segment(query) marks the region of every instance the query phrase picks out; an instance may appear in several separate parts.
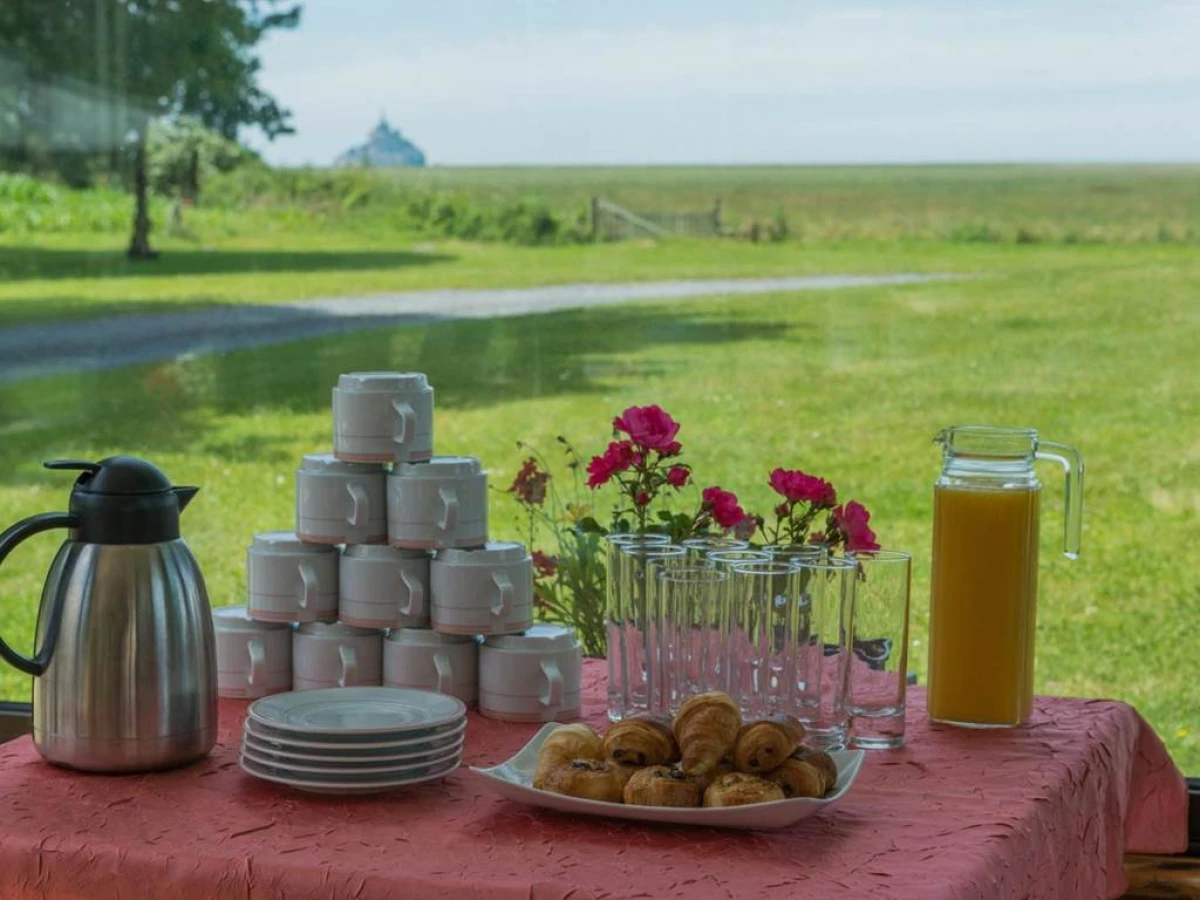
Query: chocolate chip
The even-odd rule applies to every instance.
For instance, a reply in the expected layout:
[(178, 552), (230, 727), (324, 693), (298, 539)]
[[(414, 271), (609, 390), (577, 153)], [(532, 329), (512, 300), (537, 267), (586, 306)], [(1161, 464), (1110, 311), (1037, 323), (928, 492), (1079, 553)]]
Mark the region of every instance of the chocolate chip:
[(750, 766), (754, 768), (759, 767), (759, 758), (756, 756), (752, 756), (748, 761)]

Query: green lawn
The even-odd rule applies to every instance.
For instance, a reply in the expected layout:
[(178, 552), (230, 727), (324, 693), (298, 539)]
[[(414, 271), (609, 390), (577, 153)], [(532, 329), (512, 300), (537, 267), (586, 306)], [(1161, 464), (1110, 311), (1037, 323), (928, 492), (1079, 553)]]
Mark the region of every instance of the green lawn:
[[(613, 412), (632, 402), (660, 402), (685, 424), (681, 437), (702, 481), (738, 490), (753, 509), (769, 504), (765, 472), (777, 463), (816, 470), (871, 507), (884, 544), (916, 551), (914, 646), (917, 669), (924, 669), (932, 483), (940, 467), (930, 436), (943, 425), (965, 421), (1035, 425), (1051, 438), (1080, 446), (1089, 464), (1083, 558), (1072, 563), (1059, 556), (1061, 476), (1047, 469), (1038, 677), (1040, 691), (1127, 699), (1151, 720), (1186, 769), (1200, 772), (1200, 690), (1191, 625), (1200, 615), (1200, 370), (1195, 361), (1200, 313), (1200, 253), (1173, 243), (1116, 246), (913, 243), (784, 244), (772, 246), (681, 244), (521, 249), (441, 243), (418, 252), (446, 258), (410, 263), (413, 240), (293, 236), (289, 241), (211, 240), (215, 256), (179, 247), (146, 273), (88, 256), (102, 240), (8, 235), (1, 250), (0, 322), (164, 304), (238, 302), (412, 287), (842, 271), (954, 271), (975, 278), (926, 285), (734, 298), (389, 329), (193, 360), (0, 387), (0, 522), (63, 506), (70, 478), (38, 468), (42, 458), (134, 452), (156, 461), (177, 481), (205, 487), (186, 515), (185, 530), (205, 569), (215, 604), (242, 600), (245, 548), (253, 531), (290, 524), (293, 473), (300, 454), (330, 444), (329, 390), (339, 372), (373, 367), (426, 370), (438, 389), (437, 449), (480, 455), (502, 487), (518, 466), (517, 438), (548, 446), (560, 432), (589, 450), (602, 444)], [(57, 539), (43, 535), (0, 567), (0, 623), (5, 636), (27, 648), (39, 586)], [(508, 500), (493, 497), (494, 534), (517, 533)], [(28, 682), (5, 671), (0, 694), (23, 695)]]

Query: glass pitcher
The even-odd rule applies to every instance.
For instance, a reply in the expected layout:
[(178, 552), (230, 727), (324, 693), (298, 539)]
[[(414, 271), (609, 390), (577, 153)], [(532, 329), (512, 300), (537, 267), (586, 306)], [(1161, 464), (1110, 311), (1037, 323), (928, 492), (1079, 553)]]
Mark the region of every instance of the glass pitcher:
[(1072, 447), (1040, 440), (1035, 429), (953, 426), (935, 437), (944, 450), (943, 471), (935, 486), (928, 689), (929, 718), (948, 724), (978, 727), (1010, 727), (1027, 722), (1032, 709), (1037, 593), (1039, 503), (1041, 488), (1033, 468), (1036, 459), (1060, 462), (1066, 472), (1065, 553), (1072, 560), (1079, 554), (1084, 466), (1080, 454)]

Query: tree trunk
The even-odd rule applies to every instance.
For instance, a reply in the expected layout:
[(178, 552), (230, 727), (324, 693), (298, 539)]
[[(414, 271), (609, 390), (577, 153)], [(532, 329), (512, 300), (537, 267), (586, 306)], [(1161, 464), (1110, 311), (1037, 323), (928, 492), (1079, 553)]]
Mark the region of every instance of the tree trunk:
[(146, 164), (146, 147), (148, 123), (143, 123), (138, 132), (135, 160), (134, 181), (135, 207), (133, 230), (127, 256), (132, 260), (156, 259), (158, 255), (149, 245), (150, 222), (148, 212), (148, 190)]

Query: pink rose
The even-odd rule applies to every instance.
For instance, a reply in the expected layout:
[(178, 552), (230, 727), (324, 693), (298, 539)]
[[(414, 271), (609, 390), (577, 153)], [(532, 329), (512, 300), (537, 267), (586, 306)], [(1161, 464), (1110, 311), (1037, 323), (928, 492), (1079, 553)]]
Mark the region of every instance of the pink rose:
[(651, 497), (649, 493), (645, 491), (641, 491), (636, 495), (635, 500), (636, 505), (646, 507), (651, 501)]
[(690, 476), (690, 472), (686, 466), (674, 465), (668, 471), (666, 477), (667, 482), (672, 486), (676, 488), (682, 488), (688, 483)]
[(711, 486), (702, 492), (703, 505), (711, 511), (714, 521), (724, 529), (732, 529), (748, 517), (738, 502), (736, 495), (717, 486)]
[(633, 442), (643, 448), (659, 451), (665, 455), (673, 455), (679, 452), (680, 446), (674, 439), (681, 426), (670, 415), (656, 405), (642, 407), (630, 406), (618, 417), (613, 420), (614, 429), (628, 434)]
[(791, 502), (805, 502), (821, 507), (832, 507), (836, 502), (836, 491), (832, 484), (818, 477), (807, 474), (800, 470), (786, 470), (782, 468), (777, 468), (770, 473), (769, 482), (771, 488)]
[(632, 444), (628, 441), (610, 442), (603, 455), (593, 457), (587, 467), (589, 478), (587, 484), (589, 488), (595, 488), (607, 483), (615, 473), (627, 470), (632, 466), (640, 464), (642, 460), (642, 456), (634, 451)]
[(774, 511), (777, 517), (782, 518), (787, 517), (790, 512), (790, 507), (788, 503), (781, 503), (775, 507)]
[(852, 500), (842, 506), (837, 507), (831, 512), (839, 530), (845, 535), (846, 549), (851, 551), (858, 550), (870, 551), (880, 549), (880, 545), (876, 542), (876, 535), (869, 526), (870, 513), (862, 504)]
[(536, 576), (540, 578), (551, 578), (556, 574), (558, 562), (556, 557), (548, 555), (540, 550), (534, 550), (531, 554), (533, 567), (535, 571)]

